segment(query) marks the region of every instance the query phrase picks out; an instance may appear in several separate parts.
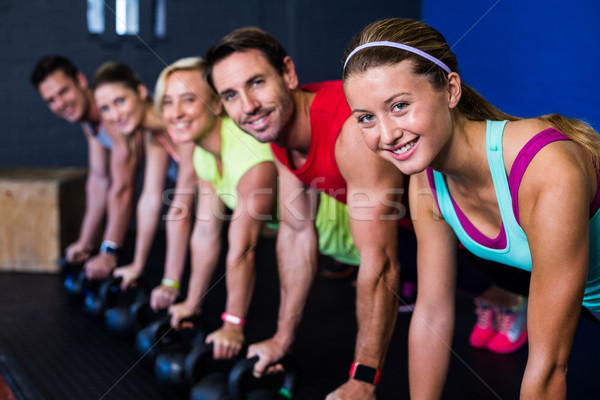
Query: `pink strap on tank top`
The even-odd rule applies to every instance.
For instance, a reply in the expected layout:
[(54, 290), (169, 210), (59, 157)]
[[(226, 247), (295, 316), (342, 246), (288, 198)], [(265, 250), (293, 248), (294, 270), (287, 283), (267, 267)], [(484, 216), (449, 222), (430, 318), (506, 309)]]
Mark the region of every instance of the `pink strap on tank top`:
[[(513, 210), (517, 223), (520, 223), (518, 201), (518, 191), (523, 175), (534, 156), (546, 145), (553, 142), (563, 140), (570, 140), (570, 138), (554, 128), (549, 128), (537, 134), (525, 144), (517, 156), (514, 162), (508, 179), (509, 185), (509, 189), (511, 193)], [(596, 195), (590, 207), (590, 217), (594, 215), (600, 207), (600, 190), (597, 191)], [(598, 175), (599, 189), (600, 189), (600, 173)]]
[(163, 146), (167, 152), (176, 163), (180, 163), (180, 159), (177, 153), (173, 148), (169, 142), (164, 136), (162, 133), (157, 133), (156, 136), (158, 140)]

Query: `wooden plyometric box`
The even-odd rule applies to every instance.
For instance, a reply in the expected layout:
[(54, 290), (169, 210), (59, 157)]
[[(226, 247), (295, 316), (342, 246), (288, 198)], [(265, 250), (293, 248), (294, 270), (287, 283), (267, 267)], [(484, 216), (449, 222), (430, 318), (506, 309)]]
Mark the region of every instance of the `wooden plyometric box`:
[(0, 270), (8, 271), (53, 273), (59, 271), (59, 262), (65, 248), (78, 238), (81, 223), (85, 209), (85, 184), (88, 170), (82, 168), (0, 168)]

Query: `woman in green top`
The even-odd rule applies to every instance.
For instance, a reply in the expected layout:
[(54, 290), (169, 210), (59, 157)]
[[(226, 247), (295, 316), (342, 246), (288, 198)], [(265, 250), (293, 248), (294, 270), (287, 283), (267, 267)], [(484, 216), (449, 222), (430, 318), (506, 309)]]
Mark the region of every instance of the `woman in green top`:
[[(221, 116), (221, 103), (204, 80), (202, 58), (183, 58), (164, 69), (158, 79), (155, 91), (155, 104), (169, 131), (178, 142), (195, 142), (194, 164), (199, 180), (196, 216), (200, 229), (195, 229), (191, 247), (192, 255), (192, 269), (186, 300), (169, 307), (173, 326), (183, 317), (201, 312), (201, 304), (218, 261), (221, 243), (221, 229), (226, 207), (233, 211), (228, 233), (228, 250), (226, 261), (227, 300), (223, 327), (208, 336), (207, 342), (213, 342), (215, 358), (230, 358), (238, 353), (244, 341), (243, 325), (254, 286), (254, 249), (263, 223), (276, 223), (273, 213), (276, 190), (276, 172), (269, 144), (260, 143), (239, 129), (230, 118)], [(350, 234), (346, 206), (323, 194), (320, 201), (316, 224), (321, 252), (347, 264), (359, 265), (359, 257)], [(154, 308), (163, 308), (170, 305), (160, 304), (159, 292), (152, 294)]]
[[(155, 92), (155, 104), (169, 131), (179, 143), (193, 142), (197, 145), (194, 155), (194, 166), (199, 177), (196, 210), (196, 225), (191, 242), (191, 272), (186, 299), (169, 307), (173, 326), (177, 325), (181, 318), (200, 313), (203, 300), (218, 262), (221, 246), (221, 230), (226, 213), (225, 206), (232, 210), (228, 233), (228, 250), (226, 258), (226, 272), (227, 298), (222, 327), (208, 336), (206, 341), (214, 343), (214, 354), (216, 358), (230, 358), (238, 353), (244, 341), (243, 326), (255, 282), (254, 249), (264, 222), (270, 221), (275, 197), (276, 173), (269, 147), (248, 139), (227, 117), (221, 117), (221, 104), (202, 76), (203, 68), (202, 60), (198, 58), (184, 58), (164, 69), (158, 79)], [(152, 303), (156, 306), (159, 302), (154, 293)]]

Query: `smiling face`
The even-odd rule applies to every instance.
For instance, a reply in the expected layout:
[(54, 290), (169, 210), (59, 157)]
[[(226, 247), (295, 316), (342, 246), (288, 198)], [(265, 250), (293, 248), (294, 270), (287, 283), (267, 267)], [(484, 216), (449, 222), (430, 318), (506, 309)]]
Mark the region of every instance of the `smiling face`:
[(72, 123), (82, 121), (89, 106), (85, 91), (87, 84), (85, 77), (79, 75), (77, 81), (68, 76), (61, 70), (57, 70), (45, 78), (38, 86), (38, 92), (51, 111), (56, 115)]
[(119, 131), (122, 135), (129, 135), (142, 125), (145, 112), (145, 104), (146, 92), (145, 87), (140, 86), (137, 91), (121, 83), (104, 83), (97, 87), (94, 92), (94, 97), (102, 119), (105, 123), (113, 124)]
[(203, 138), (205, 133), (210, 131), (214, 125), (221, 111), (220, 102), (215, 97), (210, 87), (203, 77), (200, 70), (179, 70), (170, 74), (166, 82), (165, 91), (162, 101), (162, 115), (168, 130), (175, 138), (177, 142), (186, 142), (193, 141), (198, 142)]
[(394, 64), (370, 68), (364, 73), (349, 75), (344, 84), (345, 95), (369, 148), (381, 157), (391, 162), (405, 174), (413, 174), (421, 171), (432, 164), (447, 143), (452, 129), (452, 121), (451, 108), (456, 106), (458, 99), (447, 90), (435, 90), (427, 78), (413, 73), (410, 60)]
[(252, 49), (244, 52), (236, 52), (215, 64), (212, 71), (213, 83), (228, 114), (238, 126), (261, 142), (277, 142), (285, 127), (290, 121), (294, 111), (294, 104), (291, 91), (297, 88), (297, 78), (291, 60), (288, 56), (285, 61), (286, 69), (282, 75), (270, 64), (260, 51)]

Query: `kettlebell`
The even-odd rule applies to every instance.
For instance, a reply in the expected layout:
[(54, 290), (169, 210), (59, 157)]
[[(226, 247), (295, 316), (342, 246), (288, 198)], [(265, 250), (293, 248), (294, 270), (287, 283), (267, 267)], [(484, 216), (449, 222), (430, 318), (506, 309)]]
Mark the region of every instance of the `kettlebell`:
[(254, 366), (259, 358), (255, 357), (245, 359), (238, 361), (232, 369), (229, 376), (228, 383), (228, 390), (231, 400), (271, 400), (292, 399), (297, 384), (298, 372), (297, 364), (291, 355), (286, 355), (280, 362), (286, 371), (280, 374), (266, 375), (258, 379), (253, 377), (252, 373)]
[(135, 349), (139, 357), (143, 357), (141, 361), (152, 366), (160, 350), (161, 342), (166, 342), (171, 338), (166, 334), (171, 330), (170, 321), (170, 316), (164, 313), (144, 328), (139, 331), (135, 339)]
[(122, 337), (128, 337), (132, 336), (137, 332), (134, 321), (134, 315), (131, 311), (131, 307), (149, 300), (146, 291), (142, 284), (139, 283), (135, 286), (130, 286), (125, 290), (119, 290), (117, 299), (106, 298), (106, 310), (104, 316), (106, 328), (113, 334)]
[[(104, 280), (95, 281), (87, 281), (92, 286), (84, 290), (84, 312), (95, 319), (101, 319), (104, 315), (107, 304), (115, 304), (118, 294), (121, 278), (110, 277)], [(85, 275), (85, 270), (81, 272)], [(97, 286), (97, 290), (93, 289)]]
[(192, 347), (191, 351), (187, 355), (185, 361), (185, 369), (186, 379), (191, 387), (195, 385), (210, 373), (219, 372), (227, 376), (234, 365), (241, 359), (241, 355), (246, 353), (246, 349), (242, 348), (236, 357), (229, 359), (213, 359), (213, 352), (214, 348), (212, 343), (200, 343)]
[(212, 372), (205, 376), (190, 389), (190, 400), (229, 400), (231, 399), (228, 393), (227, 387), (228, 377), (226, 373), (220, 372)]
[[(187, 383), (185, 367), (186, 358), (191, 349), (202, 344), (205, 338), (205, 334), (204, 323), (201, 316), (192, 316), (181, 320), (181, 327), (177, 330), (171, 329), (160, 339), (159, 353), (156, 357), (154, 367), (155, 375), (159, 384), (163, 387), (171, 391), (180, 392), (188, 388)], [(164, 341), (168, 338), (168, 342)]]
[[(153, 366), (155, 363), (156, 358), (163, 348), (174, 347), (180, 340), (180, 333), (171, 327), (170, 322), (171, 317), (164, 311), (152, 322), (138, 332), (135, 339), (135, 348), (138, 356), (143, 357), (143, 362)], [(204, 335), (203, 324), (199, 322), (197, 335), (199, 341)]]
[[(230, 399), (227, 390), (228, 375), (231, 369), (241, 358), (239, 355), (231, 359), (223, 359), (215, 360), (213, 357), (213, 344), (202, 343), (192, 348), (185, 361), (185, 369), (187, 381), (192, 386), (189, 397), (193, 400), (219, 400)], [(238, 354), (245, 354), (246, 350), (243, 347)]]
[(161, 316), (166, 314), (166, 310), (160, 310), (156, 312), (153, 311), (150, 305), (150, 300), (146, 292), (144, 296), (137, 296), (135, 301), (130, 305), (129, 310), (132, 324), (132, 328), (135, 334), (137, 334), (151, 323), (156, 320)]
[(85, 278), (85, 272), (82, 265), (78, 268), (75, 266), (70, 265), (65, 267), (62, 271), (64, 278), (63, 282), (63, 286), (67, 295), (70, 300), (77, 302), (81, 301), (84, 297), (85, 291), (90, 286), (90, 282)]
[(75, 274), (75, 275), (80, 271), (84, 264), (80, 263), (71, 263), (67, 261), (65, 257), (62, 257), (59, 262), (59, 269), (60, 273), (63, 278), (70, 274)]

